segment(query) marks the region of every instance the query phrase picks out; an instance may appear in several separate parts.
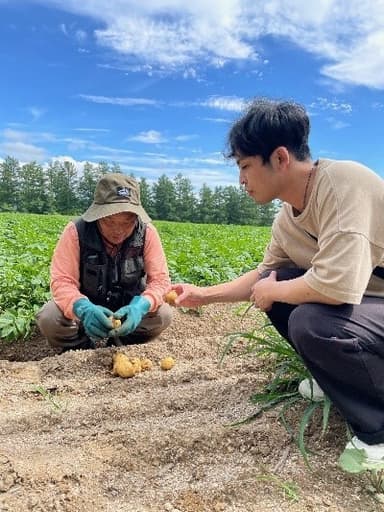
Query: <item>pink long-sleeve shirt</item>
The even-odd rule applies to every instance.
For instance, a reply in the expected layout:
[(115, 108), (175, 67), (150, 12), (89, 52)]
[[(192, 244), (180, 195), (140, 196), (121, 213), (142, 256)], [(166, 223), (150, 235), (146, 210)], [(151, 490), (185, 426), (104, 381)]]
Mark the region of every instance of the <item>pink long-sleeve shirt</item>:
[[(77, 230), (74, 222), (69, 222), (63, 231), (54, 251), (51, 266), (51, 279), (50, 283), (53, 299), (57, 305), (63, 312), (64, 316), (74, 320), (73, 305), (78, 299), (87, 297), (80, 292), (80, 248)], [(146, 289), (142, 293), (151, 303), (150, 311), (156, 311), (163, 302), (164, 295), (170, 287), (170, 281), (168, 268), (165, 255), (158, 232), (152, 224), (147, 224), (144, 248), (144, 269), (147, 275)], [(106, 251), (110, 253), (110, 248), (106, 247)]]

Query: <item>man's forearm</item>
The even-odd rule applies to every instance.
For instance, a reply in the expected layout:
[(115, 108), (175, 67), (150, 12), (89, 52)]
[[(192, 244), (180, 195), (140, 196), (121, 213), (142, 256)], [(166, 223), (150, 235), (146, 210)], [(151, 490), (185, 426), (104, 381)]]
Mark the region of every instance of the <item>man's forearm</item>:
[(341, 302), (318, 292), (309, 286), (305, 281), (303, 277), (300, 277), (295, 279), (283, 281), (277, 281), (272, 284), (271, 294), (274, 298), (273, 302), (282, 302), (295, 305), (310, 302), (337, 305), (341, 304)]
[(250, 301), (251, 290), (252, 286), (260, 279), (260, 275), (257, 270), (253, 270), (232, 281), (216, 285), (203, 288), (204, 298), (204, 304), (234, 302)]

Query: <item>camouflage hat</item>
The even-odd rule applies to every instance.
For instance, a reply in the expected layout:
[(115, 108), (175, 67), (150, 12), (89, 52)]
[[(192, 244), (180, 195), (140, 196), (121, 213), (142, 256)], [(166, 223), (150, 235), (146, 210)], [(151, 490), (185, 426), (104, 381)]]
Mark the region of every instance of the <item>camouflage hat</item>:
[(140, 190), (138, 182), (132, 177), (119, 173), (108, 173), (101, 177), (96, 186), (94, 196), (93, 202), (86, 212), (82, 216), (83, 220), (87, 222), (92, 222), (108, 216), (123, 212), (131, 212), (137, 214), (145, 224), (152, 221), (141, 205), (140, 196)]

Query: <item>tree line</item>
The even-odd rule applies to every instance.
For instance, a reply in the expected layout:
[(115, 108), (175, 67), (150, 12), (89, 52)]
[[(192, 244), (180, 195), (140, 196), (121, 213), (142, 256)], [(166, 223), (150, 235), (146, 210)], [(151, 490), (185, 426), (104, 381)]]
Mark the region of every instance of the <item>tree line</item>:
[[(97, 164), (85, 163), (82, 174), (79, 174), (74, 162), (54, 160), (45, 167), (34, 161), (21, 165), (17, 159), (8, 156), (0, 164), (0, 211), (46, 214), (78, 215), (85, 211), (92, 202), (95, 186), (101, 176), (109, 172), (121, 172), (120, 165), (101, 162)], [(218, 186), (213, 189), (204, 184), (196, 194), (190, 180), (179, 173), (172, 180), (164, 174), (150, 184), (145, 178), (137, 179), (140, 185), (142, 205), (153, 219), (158, 220), (219, 224), (230, 224), (266, 226), (271, 224), (279, 207), (277, 203), (258, 205), (238, 186)]]

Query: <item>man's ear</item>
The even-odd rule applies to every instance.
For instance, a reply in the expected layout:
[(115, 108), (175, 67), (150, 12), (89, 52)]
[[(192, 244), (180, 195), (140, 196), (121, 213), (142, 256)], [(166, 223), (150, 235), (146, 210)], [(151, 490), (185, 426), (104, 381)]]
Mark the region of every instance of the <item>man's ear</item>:
[(270, 159), (274, 167), (282, 169), (287, 167), (289, 164), (290, 160), (290, 156), (288, 151), (286, 147), (282, 146), (278, 146), (272, 153)]

